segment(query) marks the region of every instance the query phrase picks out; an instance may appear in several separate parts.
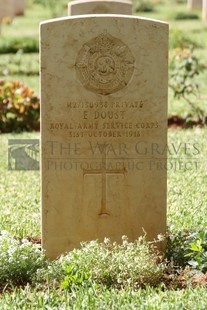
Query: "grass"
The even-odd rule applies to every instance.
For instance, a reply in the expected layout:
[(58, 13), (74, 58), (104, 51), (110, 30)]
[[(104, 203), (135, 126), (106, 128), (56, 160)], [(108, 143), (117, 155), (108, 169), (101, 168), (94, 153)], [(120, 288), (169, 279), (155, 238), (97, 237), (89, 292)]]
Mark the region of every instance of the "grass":
[[(174, 155), (170, 156), (173, 160), (169, 158), (168, 183), (168, 225), (171, 231), (175, 233), (179, 230), (204, 229), (207, 227), (207, 216), (205, 216), (207, 203), (207, 190), (206, 186), (207, 182), (207, 159), (206, 161), (207, 147), (205, 141), (207, 132), (206, 128), (202, 129), (197, 128), (193, 130), (173, 130), (169, 132), (168, 143), (170, 146), (174, 144), (178, 147), (180, 143), (181, 143), (187, 147), (187, 152), (182, 155), (183, 161), (188, 170), (187, 171), (183, 165), (180, 170), (178, 165), (176, 171), (174, 171), (176, 161), (174, 160)], [(192, 155), (197, 153), (192, 145), (196, 145), (200, 154)], [(173, 164), (172, 169), (169, 163)]]
[(33, 4), (29, 4), (31, 5), (28, 5), (25, 11), (25, 16), (20, 16), (16, 17), (12, 23), (13, 24), (4, 24), (2, 27), (2, 31), (1, 35), (4, 37), (13, 36), (11, 37), (25, 36), (34, 37), (38, 37), (39, 33), (39, 22), (51, 18), (50, 14), (48, 10), (43, 9), (43, 7), (38, 5)]
[[(38, 136), (35, 134), (26, 134), (22, 135), (1, 135), (1, 141), (0, 145), (1, 159), (0, 169), (1, 173), (0, 180), (1, 178), (0, 185), (1, 209), (0, 214), (1, 230), (8, 230), (15, 236), (19, 238), (26, 236), (40, 236), (40, 179), (38, 171), (7, 171), (7, 152), (8, 138), (32, 138)], [(24, 195), (26, 191), (28, 195)]]
[(163, 292), (161, 288), (156, 290), (149, 287), (145, 290), (141, 290), (135, 293), (133, 290), (124, 291), (108, 290), (105, 288), (95, 291), (91, 289), (84, 290), (82, 289), (75, 293), (62, 292), (54, 288), (52, 288), (45, 292), (38, 289), (32, 289), (29, 286), (23, 289), (17, 289), (11, 294), (7, 292), (2, 296), (2, 300), (0, 300), (0, 306), (4, 309), (14, 309), (14, 304), (16, 310), (41, 309), (51, 309), (55, 310), (64, 309), (64, 310), (69, 309), (73, 310), (82, 309), (88, 309), (92, 310), (97, 309), (109, 310), (107, 309), (116, 310), (120, 309), (127, 310), (139, 309), (148, 310), (175, 310), (184, 309), (189, 310), (193, 309), (200, 310), (205, 310), (207, 307), (207, 296), (206, 289), (202, 287), (194, 289), (190, 288), (183, 291), (167, 291)]
[[(136, 15), (154, 19), (157, 19), (165, 21), (172, 23), (175, 21), (177, 25), (177, 22), (174, 18), (175, 14), (176, 14), (180, 12), (191, 12), (187, 10), (187, 5), (186, 3), (182, 3), (180, 4), (175, 1), (163, 0), (161, 1), (153, 1), (156, 3), (154, 11), (150, 12), (140, 12), (136, 14)], [(195, 12), (195, 14), (196, 12), (201, 19), (201, 10), (196, 10)], [(195, 20), (185, 21), (190, 24), (193, 22), (195, 22)], [(136, 2), (136, 0), (133, 1)], [(182, 20), (181, 23), (183, 22)]]

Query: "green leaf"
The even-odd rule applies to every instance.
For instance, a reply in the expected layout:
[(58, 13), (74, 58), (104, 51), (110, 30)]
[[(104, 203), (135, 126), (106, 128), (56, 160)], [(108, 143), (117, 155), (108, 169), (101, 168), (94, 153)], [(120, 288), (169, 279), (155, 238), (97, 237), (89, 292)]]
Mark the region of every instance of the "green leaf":
[(61, 284), (61, 288), (63, 288), (64, 289), (69, 287), (69, 282), (67, 281), (63, 281)]
[(197, 268), (199, 264), (198, 263), (198, 262), (194, 260), (190, 260), (189, 262), (188, 260), (188, 264), (194, 268)]

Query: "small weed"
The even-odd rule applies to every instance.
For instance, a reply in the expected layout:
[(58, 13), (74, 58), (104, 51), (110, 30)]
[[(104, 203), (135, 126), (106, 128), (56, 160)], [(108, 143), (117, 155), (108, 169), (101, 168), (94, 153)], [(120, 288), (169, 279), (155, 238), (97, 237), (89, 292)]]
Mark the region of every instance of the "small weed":
[(189, 252), (186, 255), (185, 253), (185, 257), (189, 258), (188, 263), (192, 268), (200, 270), (202, 272), (207, 272), (207, 229), (206, 231), (202, 231), (197, 233), (193, 235), (193, 241), (190, 242), (188, 249)]
[(17, 240), (12, 237), (8, 232), (2, 230), (0, 237), (0, 287), (10, 287), (16, 285), (24, 285), (29, 282), (31, 282), (35, 276), (38, 269), (45, 267), (45, 259), (38, 247), (34, 245), (25, 239), (21, 240)]
[(89, 280), (91, 276), (90, 270), (80, 270), (78, 265), (74, 263), (68, 266), (67, 265), (66, 272), (67, 275), (61, 285), (62, 288), (67, 289), (72, 289), (73, 287), (82, 286), (82, 287), (87, 285), (90, 286), (90, 282)]
[[(66, 284), (67, 288), (71, 282), (75, 281), (74, 277), (77, 277), (77, 281), (82, 281), (91, 277), (92, 280), (99, 284), (107, 285), (105, 286), (109, 287), (124, 288), (131, 287), (135, 288), (144, 287), (147, 285), (156, 286), (160, 281), (163, 275), (165, 268), (165, 264), (157, 261), (159, 258), (154, 248), (148, 244), (145, 238), (140, 238), (133, 243), (128, 242), (127, 238), (123, 236), (123, 242), (120, 246), (116, 243), (111, 243), (109, 239), (105, 239), (104, 243), (99, 243), (96, 241), (92, 241), (88, 243), (83, 243), (81, 250), (74, 250), (66, 256), (66, 261), (69, 267), (70, 275), (67, 275)], [(71, 267), (75, 263), (76, 268)]]
[(175, 266), (183, 268), (188, 265), (194, 269), (196, 269), (202, 272), (207, 272), (207, 231), (203, 231), (195, 232), (180, 232), (175, 235), (169, 234), (168, 239), (166, 255), (167, 259), (172, 261)]

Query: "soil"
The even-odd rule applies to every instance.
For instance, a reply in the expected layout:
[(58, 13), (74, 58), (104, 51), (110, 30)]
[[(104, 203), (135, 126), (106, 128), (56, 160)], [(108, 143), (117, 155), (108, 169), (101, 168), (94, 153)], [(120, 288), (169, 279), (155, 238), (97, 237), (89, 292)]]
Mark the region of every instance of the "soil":
[(41, 238), (37, 237), (27, 237), (27, 240), (32, 243), (35, 244), (41, 245)]
[(201, 121), (202, 120), (196, 120), (189, 117), (190, 118), (183, 118), (178, 115), (173, 115), (168, 118), (168, 128), (185, 128), (185, 129), (189, 128), (198, 127), (202, 127), (204, 126)]
[(207, 273), (199, 275), (195, 275), (191, 278), (191, 282), (193, 286), (194, 287), (195, 287), (199, 285), (203, 285), (207, 287)]

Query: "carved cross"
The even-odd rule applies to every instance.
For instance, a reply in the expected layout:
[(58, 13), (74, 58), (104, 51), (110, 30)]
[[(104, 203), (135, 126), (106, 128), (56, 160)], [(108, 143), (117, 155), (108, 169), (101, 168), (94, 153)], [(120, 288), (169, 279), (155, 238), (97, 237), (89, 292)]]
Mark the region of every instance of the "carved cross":
[(126, 170), (125, 168), (119, 170), (117, 169), (107, 169), (106, 166), (107, 161), (106, 154), (106, 146), (105, 144), (103, 150), (102, 155), (102, 167), (105, 167), (101, 169), (93, 169), (89, 170), (85, 169), (83, 171), (83, 175), (101, 175), (102, 177), (102, 190), (101, 209), (99, 215), (101, 216), (105, 216), (109, 215), (109, 212), (107, 210), (106, 204), (107, 188), (107, 175), (122, 174), (124, 174), (125, 176)]

